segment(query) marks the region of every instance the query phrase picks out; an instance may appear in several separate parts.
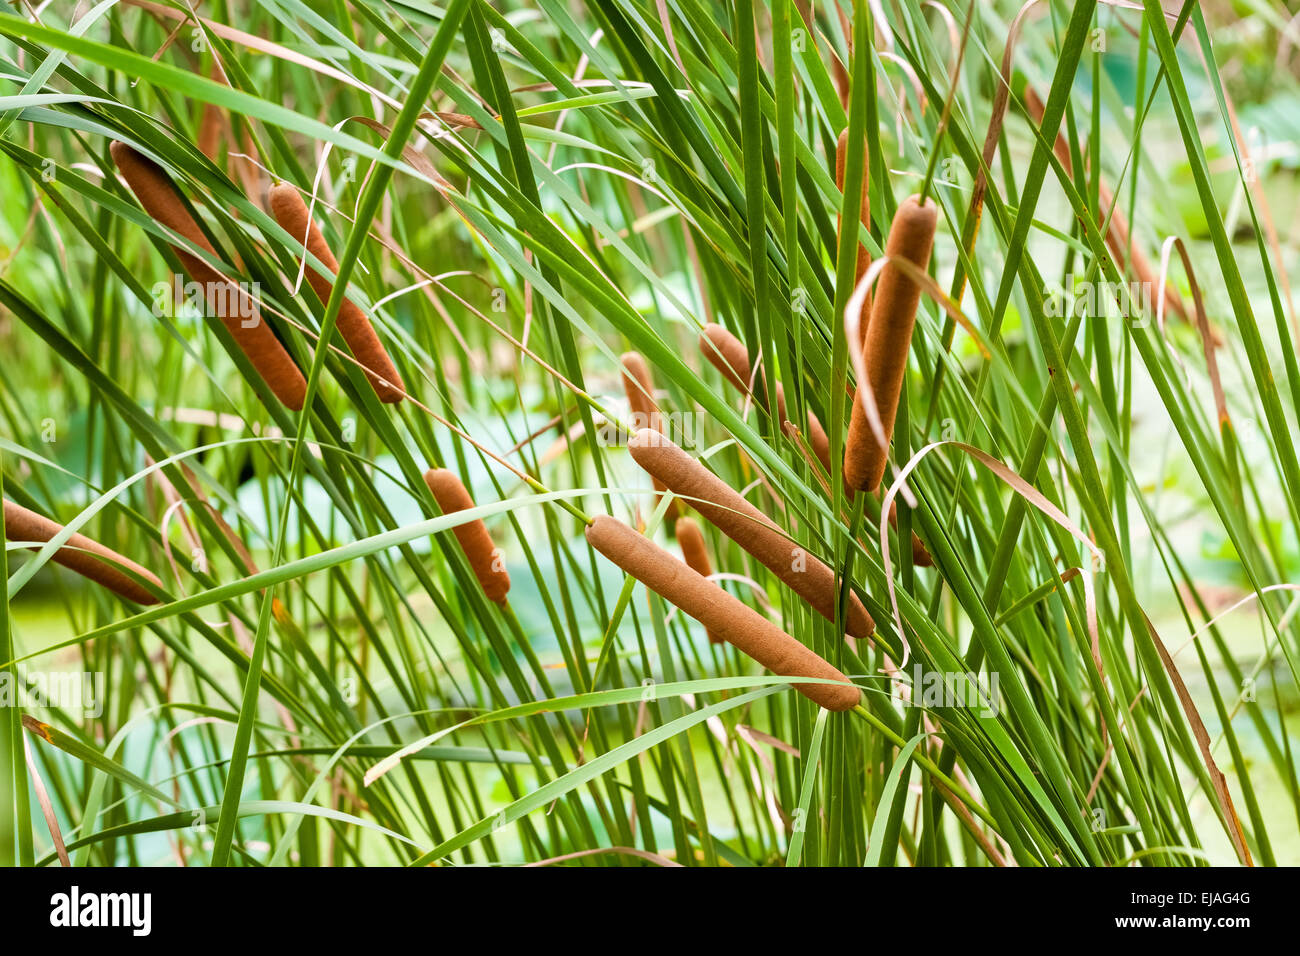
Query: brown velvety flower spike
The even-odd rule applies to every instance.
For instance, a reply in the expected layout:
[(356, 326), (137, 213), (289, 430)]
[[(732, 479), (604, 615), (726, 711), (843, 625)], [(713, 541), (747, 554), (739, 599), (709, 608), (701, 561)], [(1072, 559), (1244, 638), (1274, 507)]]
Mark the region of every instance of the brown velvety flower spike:
[[(830, 567), (793, 543), (761, 512), (698, 461), (662, 435), (643, 429), (628, 443), (634, 459), (648, 472), (662, 481), (671, 490), (689, 500), (701, 515), (758, 560), (826, 619), (834, 622), (839, 600), (839, 579)], [(874, 632), (874, 622), (856, 595), (850, 592), (846, 626), (847, 633), (859, 639), (869, 638)]]
[[(221, 320), (239, 347), (272, 392), (285, 406), (295, 411), (301, 410), (305, 401), (306, 383), (301, 371), (245, 293), (206, 261), (183, 248), (172, 247), (192, 279), (203, 285), (210, 306)], [(120, 173), (146, 213), (162, 225), (179, 234), (201, 249), (215, 256), (215, 250), (185, 206), (172, 181), (158, 165), (125, 144), (116, 141), (110, 144), (110, 152)], [(233, 311), (230, 306), (237, 301), (241, 307)]]
[[(136, 603), (150, 605), (159, 603), (159, 599), (125, 573), (120, 568), (124, 567), (162, 589), (162, 584), (157, 576), (133, 561), (82, 534), (73, 534), (66, 544), (53, 554), (52, 560)], [(17, 542), (47, 542), (63, 530), (63, 526), (12, 501), (4, 498), (3, 504), (6, 539)]]
[[(339, 311), (336, 326), (383, 403), (398, 403), (404, 396), (404, 384), (389, 355), (364, 312), (352, 301), (345, 297)], [(338, 272), (338, 263), (316, 223), (311, 220), (307, 206), (296, 188), (286, 183), (271, 188), (268, 195), (269, 206), (279, 225), (299, 242), (305, 241), (305, 248), (333, 273)], [(310, 267), (306, 271), (306, 278), (322, 303), (327, 303), (333, 290), (332, 276), (327, 276)]]
[[(452, 530), (486, 596), (495, 603), (504, 604), (510, 587), (510, 578), (502, 563), (486, 525), (481, 519), (455, 526)], [(458, 476), (446, 469), (431, 469), (424, 474), (425, 481), (443, 513), (449, 514), (473, 508), (475, 503)]]
[(673, 605), (776, 674), (839, 681), (848, 686), (825, 684), (795, 684), (797, 691), (831, 711), (847, 711), (858, 704), (862, 696), (843, 673), (767, 619), (622, 522), (607, 515), (599, 515), (585, 531), (588, 542), (602, 555)]
[[(918, 283), (889, 262), (884, 266), (874, 291), (871, 318), (864, 341), (864, 359), (869, 382), (886, 438), (891, 438), (909, 356), (913, 329), (922, 290)], [(876, 492), (883, 477), (889, 449), (881, 446), (867, 419), (860, 396), (855, 395), (845, 448), (844, 477), (846, 485), (856, 491)], [(937, 224), (937, 204), (932, 201), (920, 202), (917, 197), (910, 197), (899, 206), (890, 229), (885, 253), (892, 259), (905, 259), (923, 271), (928, 266)]]

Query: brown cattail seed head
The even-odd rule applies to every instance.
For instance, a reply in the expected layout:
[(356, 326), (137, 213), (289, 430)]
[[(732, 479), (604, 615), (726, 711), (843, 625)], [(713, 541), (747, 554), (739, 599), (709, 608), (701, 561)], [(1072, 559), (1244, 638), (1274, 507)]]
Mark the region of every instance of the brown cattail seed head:
[[(634, 416), (633, 429), (648, 427), (663, 431), (661, 416), (654, 400), (654, 385), (647, 363), (638, 352), (627, 352), (620, 357), (623, 370), (622, 380), (626, 397)], [(674, 526), (679, 514), (677, 501), (670, 501), (665, 513), (665, 520), (670, 528)], [(666, 487), (656, 479), (653, 484), (658, 494), (656, 503)]]
[[(828, 620), (835, 621), (839, 602), (839, 582), (835, 573), (827, 565), (786, 538), (773, 523), (738, 493), (686, 452), (663, 436), (649, 430), (642, 430), (629, 441), (629, 448), (636, 462), (674, 492), (691, 501), (700, 514), (759, 561)], [(874, 622), (856, 595), (850, 593), (846, 625), (847, 633), (863, 640), (874, 633)]]
[[(910, 350), (911, 339), (922, 287), (891, 262), (885, 264), (875, 288), (871, 318), (864, 343), (864, 364), (886, 438), (891, 438)], [(937, 204), (928, 200), (923, 206), (917, 197), (910, 197), (900, 205), (891, 225), (885, 253), (892, 259), (906, 259), (923, 272), (930, 261), (937, 221)], [(883, 476), (889, 448), (882, 447), (867, 420), (860, 396), (855, 395), (845, 451), (844, 476), (846, 485), (856, 491), (876, 491)]]
[[(238, 346), (273, 393), (284, 405), (295, 411), (301, 410), (305, 400), (306, 382), (300, 370), (242, 290), (204, 260), (185, 249), (172, 246), (190, 276), (204, 287), (210, 306), (214, 309)], [(185, 206), (173, 183), (159, 166), (127, 145), (114, 141), (110, 146), (110, 152), (120, 173), (146, 213), (162, 225), (179, 234), (203, 251), (215, 256), (215, 250)], [(250, 314), (231, 314), (230, 302), (250, 306), (236, 311)]]
[[(734, 387), (744, 395), (749, 395), (753, 370), (747, 349), (743, 343), (725, 328), (715, 323), (707, 323), (700, 334), (699, 347), (704, 356), (724, 377)], [(779, 427), (786, 419), (786, 409), (783, 388), (777, 383), (777, 422)], [(763, 407), (768, 407), (762, 396), (765, 385), (761, 380), (753, 383), (757, 393), (755, 397)]]
[[(399, 403), (404, 395), (404, 384), (391, 359), (366, 315), (355, 303), (345, 297), (339, 312), (336, 325), (382, 402)], [(333, 273), (338, 272), (338, 263), (315, 222), (310, 219), (307, 206), (298, 191), (292, 185), (282, 184), (270, 189), (268, 196), (269, 206), (278, 224), (301, 244), (305, 240), (305, 248)], [(324, 275), (310, 267), (306, 271), (306, 278), (322, 303), (327, 303), (333, 290), (333, 277)]]
[[(455, 526), (452, 530), (486, 596), (495, 603), (504, 604), (510, 586), (510, 579), (486, 526), (481, 519)], [(425, 481), (443, 513), (449, 514), (474, 508), (474, 501), (458, 476), (447, 469), (431, 469), (424, 474)]]
[[(676, 522), (675, 535), (686, 563), (690, 568), (705, 578), (711, 577), (713, 571), (706, 544), (700, 526), (690, 517), (681, 517)], [(707, 635), (710, 643), (724, 643), (724, 638), (712, 631), (708, 631)]]
[[(597, 516), (584, 533), (592, 547), (644, 585), (774, 673), (781, 675), (849, 682), (847, 676), (764, 617), (625, 524), (607, 515)], [(862, 697), (857, 687), (826, 684), (795, 684), (797, 690), (821, 706), (836, 711), (852, 709)]]
[[(159, 599), (114, 565), (126, 568), (161, 589), (163, 585), (156, 575), (116, 552), (80, 534), (73, 534), (63, 547), (59, 548), (51, 557), (54, 561), (136, 603), (150, 605), (159, 603)], [(18, 542), (49, 542), (64, 526), (4, 498), (3, 505), (6, 539)]]
[(747, 349), (742, 342), (720, 324), (708, 323), (703, 328), (699, 342), (700, 349), (705, 358), (740, 392), (747, 393), (752, 370)]
[[(841, 133), (837, 143), (835, 176), (837, 188), (843, 193), (845, 185), (845, 177), (848, 154), (848, 138), (849, 132), (846, 127)], [(870, 227), (870, 206), (866, 143), (862, 142), (861, 147), (864, 159), (864, 166), (859, 223), (864, 226)], [(857, 246), (857, 254), (854, 281), (855, 285), (862, 279), (870, 265), (871, 258), (867, 247), (859, 242)], [(864, 319), (869, 318), (869, 303), (864, 308)], [(837, 239), (842, 225), (837, 218)]]

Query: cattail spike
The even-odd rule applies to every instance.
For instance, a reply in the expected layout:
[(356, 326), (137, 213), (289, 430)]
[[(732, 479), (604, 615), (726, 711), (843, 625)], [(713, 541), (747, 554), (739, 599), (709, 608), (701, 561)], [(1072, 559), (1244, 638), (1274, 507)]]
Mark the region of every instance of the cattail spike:
[[(485, 595), (496, 604), (504, 604), (510, 587), (510, 577), (482, 519), (458, 525), (452, 529)], [(431, 469), (425, 473), (424, 479), (444, 515), (474, 508), (474, 501), (458, 476), (447, 469)]]
[[(871, 318), (864, 343), (864, 360), (870, 386), (886, 437), (891, 439), (909, 355), (913, 328), (922, 290), (921, 286), (888, 261), (876, 284)], [(899, 206), (891, 226), (885, 253), (892, 259), (905, 259), (923, 271), (928, 267), (937, 223), (937, 205), (932, 201), (920, 202), (917, 197), (910, 197)], [(860, 397), (855, 395), (845, 449), (844, 476), (846, 485), (856, 491), (876, 491), (883, 477), (889, 449), (881, 446), (868, 421)]]
[[(662, 435), (647, 429), (639, 432), (629, 441), (629, 449), (638, 464), (677, 494), (691, 501), (700, 514), (759, 561), (825, 618), (835, 622), (839, 599), (839, 580), (830, 567), (787, 539), (767, 517), (698, 461)], [(845, 631), (856, 638), (866, 639), (874, 632), (874, 621), (856, 595), (850, 591)]]
[[(846, 127), (841, 133), (837, 143), (835, 176), (837, 188), (843, 193), (848, 153), (848, 131)], [(864, 164), (859, 223), (870, 228), (870, 209), (869, 184), (866, 143), (862, 145)], [(857, 256), (855, 268), (854, 285), (860, 282), (870, 266), (871, 259), (870, 253), (865, 244), (858, 242), (857, 247)], [(840, 232), (842, 228), (841, 217), (837, 217), (837, 250)], [(864, 319), (869, 316), (869, 296), (868, 302), (864, 304)]]
[[(681, 517), (676, 522), (675, 535), (686, 563), (689, 567), (703, 577), (708, 578), (714, 573), (702, 532), (698, 524), (690, 517)], [(724, 638), (714, 631), (708, 629), (707, 634), (710, 643), (724, 643)]]
[[(622, 378), (625, 394), (634, 416), (633, 429), (648, 427), (663, 432), (663, 425), (658, 407), (654, 400), (654, 385), (647, 363), (638, 352), (628, 352), (621, 355)], [(670, 529), (675, 526), (679, 513), (678, 503), (674, 500), (669, 503), (665, 513), (665, 522)], [(656, 478), (652, 483), (657, 493), (656, 503), (667, 488)]]
[[(404, 384), (389, 355), (364, 312), (350, 299), (345, 298), (338, 314), (337, 327), (382, 402), (397, 403), (405, 396)], [(268, 196), (269, 206), (278, 224), (301, 244), (306, 239), (305, 248), (334, 274), (338, 273), (338, 263), (316, 223), (310, 219), (308, 208), (297, 189), (287, 183), (270, 188)], [(306, 278), (319, 299), (327, 304), (333, 290), (333, 279), (309, 267), (306, 271)]]
[[(73, 534), (69, 540), (53, 554), (52, 559), (58, 563), (134, 602), (145, 605), (157, 604), (160, 600), (116, 566), (124, 567), (162, 590), (162, 583), (157, 576), (133, 561), (82, 534)], [(8, 499), (4, 499), (3, 506), (6, 539), (17, 542), (48, 542), (65, 528), (61, 525)]]
[(747, 348), (730, 332), (721, 325), (714, 323), (707, 323), (703, 328), (699, 341), (699, 346), (702, 354), (738, 391), (748, 394), (752, 372)]
[[(305, 401), (306, 383), (301, 371), (245, 293), (206, 261), (183, 248), (172, 246), (190, 276), (204, 287), (211, 308), (216, 312), (236, 343), (275, 396), (291, 410), (300, 411)], [(110, 153), (122, 176), (146, 213), (162, 225), (179, 234), (204, 251), (215, 256), (215, 250), (183, 203), (172, 181), (157, 164), (123, 143), (115, 141), (110, 144)], [(251, 317), (232, 313), (230, 302), (251, 306)]]
[[(715, 323), (707, 323), (702, 330), (699, 340), (699, 348), (704, 357), (722, 374), (725, 379), (743, 395), (749, 395), (753, 370), (746, 346), (724, 327)], [(786, 420), (786, 408), (783, 388), (777, 383), (777, 404), (778, 426)], [(760, 393), (764, 386), (761, 381), (753, 384)], [(760, 404), (766, 409), (766, 402), (756, 395)]]
[(643, 584), (775, 674), (839, 681), (848, 686), (821, 684), (794, 684), (798, 691), (821, 706), (834, 711), (850, 710), (860, 702), (861, 694), (842, 672), (770, 621), (625, 524), (609, 516), (597, 516), (584, 533), (592, 547)]

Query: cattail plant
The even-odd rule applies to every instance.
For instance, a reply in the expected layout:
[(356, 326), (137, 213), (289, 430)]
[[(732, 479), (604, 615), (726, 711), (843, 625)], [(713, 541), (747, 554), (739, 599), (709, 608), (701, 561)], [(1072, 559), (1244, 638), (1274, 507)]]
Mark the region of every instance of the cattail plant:
[[(405, 395), (404, 384), (389, 355), (365, 313), (352, 301), (345, 298), (339, 310), (337, 321), (338, 330), (362, 368), (381, 401), (387, 403), (399, 403)], [(268, 195), (269, 206), (278, 224), (332, 272), (338, 272), (338, 263), (297, 189), (287, 183), (270, 188)], [(305, 277), (322, 303), (327, 303), (333, 290), (333, 279), (308, 266)]]
[[(827, 620), (835, 621), (840, 589), (836, 574), (826, 564), (793, 543), (761, 512), (694, 458), (659, 433), (644, 428), (630, 440), (629, 449), (639, 465), (677, 494), (688, 499), (703, 516), (764, 565)], [(849, 593), (845, 631), (855, 638), (864, 639), (874, 634), (874, 622), (856, 594)]]
[[(138, 604), (150, 605), (159, 603), (160, 599), (120, 569), (124, 568), (162, 590), (162, 583), (156, 575), (115, 551), (81, 534), (74, 534), (51, 556), (54, 561)], [(61, 525), (8, 499), (4, 499), (3, 506), (6, 539), (17, 542), (48, 542), (65, 528)]]
[[(658, 407), (653, 398), (654, 386), (648, 365), (638, 352), (628, 352), (621, 355), (622, 381), (626, 397), (635, 419), (634, 427), (650, 427), (662, 432), (663, 426)], [(677, 502), (671, 499), (665, 513), (665, 521), (669, 528), (674, 527), (679, 513)], [(666, 488), (657, 478), (652, 482), (657, 493), (656, 502), (658, 502)]]
[[(485, 595), (496, 604), (504, 604), (510, 587), (510, 578), (484, 522), (480, 519), (455, 526), (452, 530)], [(444, 515), (474, 508), (474, 501), (458, 476), (448, 469), (431, 469), (425, 473), (424, 479)]]
[[(699, 339), (699, 347), (702, 354), (743, 396), (749, 394), (749, 384), (753, 371), (747, 348), (730, 332), (716, 323), (709, 323), (704, 326)], [(777, 420), (779, 424), (788, 420), (785, 396), (781, 384), (777, 383), (776, 390)], [(815, 415), (809, 410), (808, 415), (808, 432), (810, 436), (817, 432), (825, 433)], [(767, 402), (760, 400), (762, 406), (767, 409)]]
[[(700, 348), (705, 357), (734, 385), (744, 391), (743, 376), (749, 376), (751, 368), (746, 348), (737, 338), (721, 326), (711, 323), (706, 325), (700, 339)], [(810, 409), (807, 414), (807, 426), (806, 437), (811, 451), (828, 475), (832, 472), (829, 439), (821, 422)], [(933, 563), (930, 554), (917, 535), (913, 532), (911, 544), (914, 565), (930, 568)], [(888, 513), (891, 527), (897, 528), (897, 503), (895, 502)], [(778, 383), (778, 399), (781, 417), (785, 419), (783, 393)]]
[(744, 344), (723, 326), (710, 322), (704, 326), (699, 339), (699, 346), (702, 354), (723, 376), (730, 384), (742, 393), (748, 393), (752, 369), (747, 349)]
[(587, 542), (614, 564), (717, 635), (777, 675), (839, 681), (843, 684), (794, 684), (795, 688), (819, 705), (833, 711), (850, 710), (858, 704), (862, 696), (843, 673), (769, 620), (627, 525), (610, 516), (600, 514), (586, 529)]
[[(230, 302), (243, 302), (247, 295), (205, 260), (178, 246), (172, 246), (191, 278), (203, 286), (207, 299), (239, 347), (276, 397), (286, 406), (295, 411), (301, 410), (305, 401), (306, 383), (301, 371), (251, 301), (251, 315), (244, 317), (231, 313)], [(110, 153), (123, 178), (145, 211), (155, 220), (214, 257), (215, 249), (188, 210), (170, 178), (157, 164), (123, 143), (115, 141), (110, 145)]]
[[(837, 141), (835, 175), (837, 188), (843, 193), (845, 185), (845, 176), (848, 154), (848, 139), (849, 131), (846, 127), (841, 133)], [(868, 182), (867, 152), (865, 142), (862, 146), (864, 166), (860, 210), (859, 225), (870, 227), (870, 204)], [(870, 251), (860, 241), (857, 245), (857, 255), (855, 267), (854, 284), (858, 283), (868, 270), (871, 260)], [(843, 228), (842, 217), (837, 219), (837, 241)], [(865, 313), (869, 312), (870, 296), (863, 307)]]
[[(683, 558), (689, 567), (703, 577), (707, 578), (714, 573), (702, 532), (697, 522), (688, 517), (681, 517), (676, 521), (675, 536), (683, 554)], [(716, 631), (708, 630), (707, 637), (711, 643), (723, 643), (724, 639)]]
[[(871, 316), (863, 346), (867, 376), (887, 441), (891, 438), (909, 355), (913, 328), (922, 290), (920, 285), (891, 262), (885, 263), (875, 288)], [(910, 196), (899, 207), (892, 222), (885, 252), (891, 260), (904, 259), (923, 271), (928, 266), (937, 224), (937, 204)], [(883, 477), (889, 448), (882, 445), (867, 420), (860, 396), (855, 394), (844, 456), (844, 477), (846, 485), (856, 491), (877, 491)]]

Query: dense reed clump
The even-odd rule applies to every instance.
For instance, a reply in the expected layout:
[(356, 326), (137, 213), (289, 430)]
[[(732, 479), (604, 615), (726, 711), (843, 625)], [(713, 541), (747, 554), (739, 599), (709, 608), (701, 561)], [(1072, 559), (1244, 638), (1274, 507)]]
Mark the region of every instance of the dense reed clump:
[[(713, 570), (704, 538), (698, 523), (688, 517), (682, 517), (677, 520), (675, 528), (675, 536), (680, 547), (686, 564), (697, 573), (706, 578), (712, 576)], [(710, 643), (723, 643), (724, 639), (716, 631), (708, 630), (707, 635)]]
[[(162, 583), (156, 575), (115, 551), (79, 533), (75, 533), (52, 556), (52, 560), (138, 604), (150, 605), (159, 603), (159, 599), (120, 569), (125, 568), (162, 590)], [(61, 525), (6, 498), (3, 502), (5, 537), (14, 542), (48, 542), (65, 528)]]
[[(735, 647), (777, 675), (831, 680), (849, 684), (849, 679), (835, 667), (767, 619), (639, 533), (611, 516), (600, 515), (586, 528), (586, 537), (593, 548), (634, 578)], [(819, 705), (833, 711), (849, 710), (858, 704), (862, 696), (856, 687), (826, 684), (795, 684), (796, 689)]]
[[(485, 595), (493, 602), (503, 605), (510, 588), (510, 578), (498, 551), (484, 522), (479, 519), (455, 526), (452, 530)], [(458, 475), (446, 469), (429, 469), (423, 477), (443, 513), (448, 515), (475, 507), (474, 502)]]
[[(203, 259), (178, 246), (172, 246), (191, 278), (202, 285), (209, 304), (270, 390), (285, 406), (295, 411), (301, 410), (305, 400), (306, 380), (269, 325), (263, 321), (256, 306), (238, 286)], [(115, 141), (110, 146), (110, 153), (123, 178), (145, 211), (159, 223), (215, 257), (215, 249), (185, 206), (172, 181), (158, 165), (126, 144)], [(237, 310), (230, 307), (235, 301), (242, 304)]]
[[(642, 355), (636, 352), (628, 352), (621, 355), (622, 381), (625, 394), (633, 415), (633, 430), (648, 427), (663, 432), (663, 421), (654, 398), (654, 384), (649, 368)], [(674, 528), (679, 512), (678, 503), (671, 499), (665, 513), (665, 522), (669, 528)], [(661, 481), (654, 479), (653, 484), (657, 494), (657, 503), (666, 489)]]
[[(835, 622), (839, 601), (839, 581), (833, 570), (817, 558), (791, 542), (766, 516), (694, 458), (659, 433), (644, 428), (630, 440), (629, 449), (639, 465), (677, 494), (691, 501), (697, 511), (765, 566), (827, 620)], [(848, 634), (859, 639), (869, 638), (874, 632), (874, 622), (856, 594), (850, 592), (845, 625)]]
[[(338, 312), (337, 328), (362, 368), (381, 401), (387, 403), (399, 403), (405, 395), (405, 385), (392, 360), (365, 313), (350, 299), (345, 298)], [(268, 195), (269, 206), (279, 225), (334, 274), (338, 272), (338, 263), (297, 189), (287, 183), (270, 188)], [(333, 290), (333, 279), (308, 266), (305, 277), (322, 303), (327, 303)]]
[[(874, 291), (870, 320), (863, 344), (864, 361), (869, 384), (886, 438), (891, 438), (909, 355), (913, 328), (922, 290), (921, 285), (889, 261), (883, 267)], [(937, 224), (937, 203), (909, 197), (899, 207), (892, 222), (885, 252), (891, 260), (904, 259), (923, 271), (928, 266)], [(856, 491), (876, 492), (883, 477), (889, 449), (881, 445), (868, 422), (860, 395), (855, 395), (845, 448), (844, 477), (846, 485)]]

